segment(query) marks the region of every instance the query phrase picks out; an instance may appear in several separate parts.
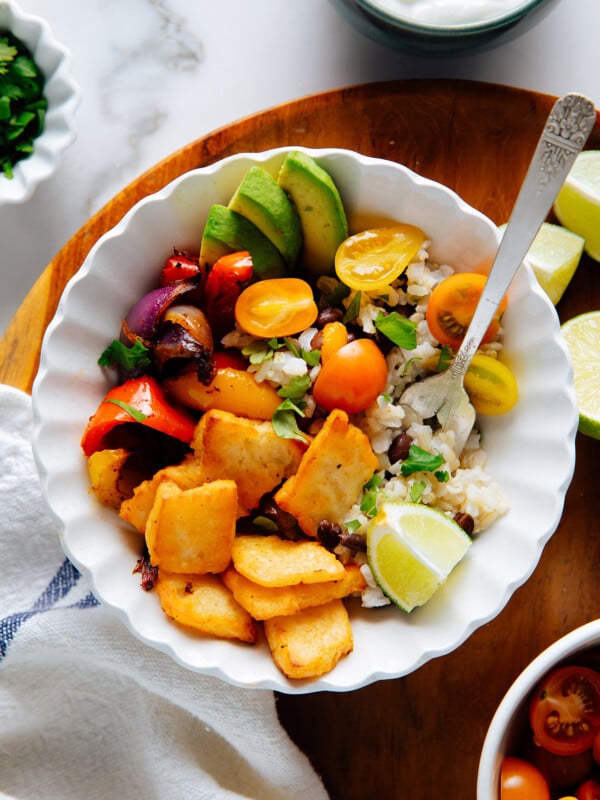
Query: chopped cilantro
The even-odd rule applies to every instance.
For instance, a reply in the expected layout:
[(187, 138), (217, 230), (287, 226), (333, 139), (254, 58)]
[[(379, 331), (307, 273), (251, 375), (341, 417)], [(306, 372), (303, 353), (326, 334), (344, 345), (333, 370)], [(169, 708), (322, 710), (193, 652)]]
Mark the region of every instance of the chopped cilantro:
[(0, 32), (0, 170), (10, 180), (13, 176), (13, 168), (16, 163), (33, 152), (33, 141), (43, 132), (47, 101), (43, 93), (44, 85), (44, 78), (34, 61), (32, 55), (24, 43), (9, 32)]
[(360, 520), (351, 520), (344, 523), (348, 533), (353, 533), (357, 531), (361, 526)]
[(436, 368), (438, 372), (441, 372), (448, 368), (453, 358), (453, 353), (451, 349), (448, 345), (443, 345), (441, 348), (438, 363)]
[(438, 470), (434, 472), (434, 475), (437, 480), (442, 483), (448, 482), (450, 478), (450, 475), (448, 471), (444, 470)]
[(370, 480), (363, 486), (363, 493), (360, 504), (360, 509), (365, 515), (370, 516), (376, 513), (377, 507), (377, 500), (378, 490), (383, 480), (381, 476), (375, 473)]
[(385, 336), (397, 346), (407, 350), (413, 350), (417, 347), (416, 322), (412, 321), (395, 311), (385, 314), (380, 312), (375, 320), (375, 327)]
[(273, 358), (274, 348), (270, 345), (270, 341), (264, 340), (257, 340), (250, 343), (242, 349), (242, 354), (248, 357), (251, 364), (260, 364)]
[(136, 368), (143, 369), (151, 364), (151, 360), (149, 354), (149, 350), (143, 343), (138, 340), (130, 346), (128, 346), (117, 340), (113, 340), (109, 346), (102, 353), (98, 360), (98, 365), (109, 367), (118, 364), (128, 370)]
[(411, 502), (416, 503), (420, 502), (421, 497), (426, 487), (425, 481), (421, 480), (417, 480), (412, 483), (410, 487), (410, 498)]
[(402, 476), (407, 477), (416, 472), (424, 471), (429, 472), (435, 472), (444, 462), (444, 457), (440, 454), (433, 454), (421, 448), (416, 445), (412, 444), (409, 450), (409, 457), (402, 462), (401, 471)]
[(319, 364), (321, 356), (321, 351), (317, 349), (315, 350), (309, 350), (311, 351), (302, 350), (301, 356), (305, 361), (309, 367), (313, 367)]
[(139, 422), (143, 422), (147, 419), (147, 415), (125, 402), (117, 399), (108, 399), (103, 402), (111, 403), (119, 407), (131, 416), (135, 421)]

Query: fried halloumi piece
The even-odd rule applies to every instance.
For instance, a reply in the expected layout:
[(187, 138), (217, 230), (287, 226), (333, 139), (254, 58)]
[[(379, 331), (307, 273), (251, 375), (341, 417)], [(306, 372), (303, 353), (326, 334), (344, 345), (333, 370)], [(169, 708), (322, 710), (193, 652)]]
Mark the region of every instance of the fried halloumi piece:
[(326, 604), (305, 609), (293, 615), (276, 617), (264, 621), (264, 631), (274, 660), (278, 668), (288, 677), (294, 679), (318, 677), (332, 670), (343, 656), (351, 652), (353, 648), (353, 637), (348, 614), (342, 600), (336, 599)]
[(208, 480), (229, 479), (236, 481), (240, 503), (248, 509), (256, 508), (262, 495), (272, 490), (296, 471), (307, 445), (297, 440), (285, 439), (277, 436), (270, 421), (261, 421), (240, 417), (225, 411), (214, 409), (206, 412), (198, 424), (191, 444), (196, 456), (201, 459)]
[(262, 586), (273, 587), (289, 586), (301, 583), (309, 584), (342, 579), (345, 573), (344, 566), (335, 555), (316, 542), (307, 540), (295, 541), (282, 539), (277, 535), (244, 534), (236, 536), (232, 548), (232, 560), (236, 570), (250, 580)]
[(182, 491), (173, 481), (163, 481), (157, 488), (155, 500), (146, 525), (146, 543), (152, 564), (173, 573), (221, 573), (231, 562), (232, 545), (234, 540), (237, 509), (237, 491), (235, 483), (229, 480), (220, 480), (206, 483), (198, 487)]
[(230, 566), (221, 576), (224, 583), (232, 592), (237, 602), (249, 612), (254, 619), (262, 620), (295, 614), (305, 608), (322, 605), (334, 599), (338, 599), (363, 590), (366, 584), (358, 565), (346, 565), (344, 576), (338, 580), (312, 584), (297, 584), (292, 586), (274, 587), (266, 587), (255, 583), (239, 573), (234, 567)]
[(233, 638), (250, 643), (256, 642), (257, 636), (256, 626), (249, 613), (236, 602), (231, 592), (216, 575), (171, 574), (161, 569), (159, 573), (156, 588), (163, 611), (171, 618), (180, 624), (193, 628), (206, 634), (222, 638)]
[(134, 489), (133, 496), (122, 503), (119, 510), (119, 517), (128, 522), (141, 533), (145, 533), (146, 523), (154, 502), (158, 486), (163, 482), (168, 480), (174, 483), (181, 489), (188, 489), (204, 484), (206, 476), (200, 459), (188, 455), (180, 464), (168, 466), (160, 470), (151, 478), (142, 482)]
[(340, 524), (345, 522), (347, 513), (360, 497), (362, 488), (378, 467), (378, 461), (371, 447), (368, 437), (357, 427), (349, 423), (347, 413), (337, 409), (332, 411), (304, 454), (296, 474), (290, 477), (275, 494), (275, 501), (281, 508), (294, 516), (302, 529), (309, 536), (316, 537), (320, 521), (326, 520)]

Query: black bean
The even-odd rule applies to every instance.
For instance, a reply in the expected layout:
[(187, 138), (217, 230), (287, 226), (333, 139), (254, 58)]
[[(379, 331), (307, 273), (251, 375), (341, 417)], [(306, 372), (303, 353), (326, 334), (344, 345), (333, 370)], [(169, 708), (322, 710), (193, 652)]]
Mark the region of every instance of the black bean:
[(331, 307), (326, 307), (321, 309), (314, 324), (315, 327), (322, 329), (325, 325), (329, 323), (342, 321), (343, 315), (343, 311), (337, 308)]
[(317, 535), (318, 539), (327, 549), (332, 550), (340, 543), (340, 539), (343, 534), (342, 526), (329, 520), (323, 520), (318, 524)]
[(474, 520), (472, 516), (466, 513), (462, 512), (458, 512), (454, 515), (454, 519), (461, 528), (470, 536), (473, 534), (474, 526)]
[(403, 461), (408, 458), (410, 446), (412, 445), (413, 441), (412, 437), (406, 433), (401, 433), (394, 437), (388, 450), (388, 457), (391, 464), (393, 464), (399, 461)]

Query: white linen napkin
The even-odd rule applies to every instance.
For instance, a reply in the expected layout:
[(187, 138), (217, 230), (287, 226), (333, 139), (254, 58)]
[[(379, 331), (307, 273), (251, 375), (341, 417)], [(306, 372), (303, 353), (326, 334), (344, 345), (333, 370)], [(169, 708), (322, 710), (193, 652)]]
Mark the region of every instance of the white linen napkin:
[(59, 800), (159, 799), (252, 798), (259, 800), (326, 800), (327, 794), (308, 761), (288, 737), (278, 721), (273, 692), (232, 687), (215, 678), (195, 674), (177, 665), (171, 658), (138, 642), (94, 597), (86, 580), (62, 554), (56, 525), (42, 499), (31, 450), (31, 403), (28, 394), (0, 385), (0, 798)]

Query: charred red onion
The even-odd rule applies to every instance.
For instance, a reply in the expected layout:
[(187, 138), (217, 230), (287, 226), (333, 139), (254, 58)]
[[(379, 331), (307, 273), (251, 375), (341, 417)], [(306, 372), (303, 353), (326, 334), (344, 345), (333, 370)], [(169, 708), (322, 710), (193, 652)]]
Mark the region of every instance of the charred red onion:
[(122, 333), (126, 340), (133, 342), (140, 340), (147, 346), (151, 346), (158, 332), (159, 326), (163, 315), (176, 299), (186, 293), (194, 290), (197, 286), (196, 281), (190, 280), (157, 288), (144, 295), (131, 309), (122, 323)]

